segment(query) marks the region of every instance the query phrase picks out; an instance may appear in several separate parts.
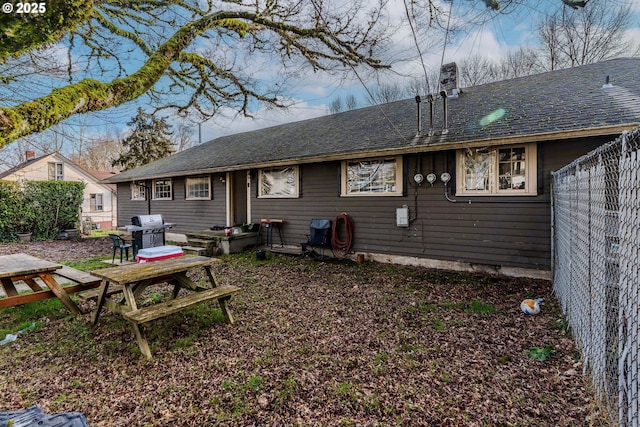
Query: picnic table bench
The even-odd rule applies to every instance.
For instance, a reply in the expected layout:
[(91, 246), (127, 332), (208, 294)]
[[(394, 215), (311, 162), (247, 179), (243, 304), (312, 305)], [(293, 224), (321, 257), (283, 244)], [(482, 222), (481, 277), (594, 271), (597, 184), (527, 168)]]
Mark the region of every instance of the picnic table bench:
[[(140, 328), (141, 324), (173, 314), (193, 305), (214, 299), (218, 301), (226, 322), (233, 325), (234, 319), (227, 303), (231, 295), (241, 290), (236, 286), (218, 286), (210, 267), (221, 260), (200, 256), (184, 256), (152, 262), (128, 265), (98, 270), (92, 273), (102, 279), (96, 302), (96, 306), (92, 321), (96, 325), (103, 307), (121, 315), (131, 323), (138, 344), (142, 354), (148, 358), (152, 358), (148, 343)], [(174, 285), (171, 299), (145, 307), (139, 307), (137, 300), (147, 287), (165, 282)], [(189, 278), (186, 273), (195, 268), (203, 268), (209, 281), (207, 286), (198, 285)], [(188, 295), (178, 296), (181, 289), (189, 291)], [(111, 291), (111, 287), (115, 287), (115, 292)], [(116, 294), (118, 298), (110, 298)], [(89, 297), (95, 297), (93, 293)]]
[[(6, 298), (0, 298), (0, 308), (10, 307), (50, 298), (57, 297), (70, 312), (76, 316), (82, 313), (73, 300), (68, 295), (98, 287), (100, 283), (100, 279), (88, 273), (77, 270), (70, 267), (22, 253), (0, 256), (0, 282), (6, 294)], [(20, 294), (14, 284), (23, 281), (33, 292)], [(63, 287), (55, 277), (72, 280), (75, 284)], [(39, 280), (46, 285), (46, 289), (42, 287), (40, 283), (35, 280)]]

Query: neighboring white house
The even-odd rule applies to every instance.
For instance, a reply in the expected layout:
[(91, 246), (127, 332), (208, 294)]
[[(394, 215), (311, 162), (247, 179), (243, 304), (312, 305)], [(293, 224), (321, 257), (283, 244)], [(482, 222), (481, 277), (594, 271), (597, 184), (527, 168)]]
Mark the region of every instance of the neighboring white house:
[(115, 186), (98, 182), (107, 177), (106, 172), (88, 172), (59, 153), (54, 153), (36, 158), (33, 152), (29, 151), (27, 155), (27, 161), (11, 169), (0, 173), (0, 180), (16, 181), (18, 182), (56, 180), (82, 182), (86, 184), (84, 192), (83, 202), (81, 206), (81, 213), (83, 224), (89, 220), (101, 229), (114, 229), (117, 225), (117, 202)]

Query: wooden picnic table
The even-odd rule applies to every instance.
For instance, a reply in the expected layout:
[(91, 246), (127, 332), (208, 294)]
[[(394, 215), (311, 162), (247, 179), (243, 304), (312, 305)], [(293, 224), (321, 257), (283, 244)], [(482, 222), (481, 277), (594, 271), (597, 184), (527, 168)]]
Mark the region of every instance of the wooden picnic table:
[[(96, 296), (97, 300), (92, 322), (96, 325), (103, 307), (121, 315), (132, 324), (133, 330), (141, 351), (148, 359), (152, 358), (148, 343), (140, 328), (141, 324), (178, 312), (192, 305), (212, 299), (217, 299), (226, 321), (233, 324), (233, 316), (226, 303), (234, 293), (241, 289), (236, 286), (218, 286), (210, 267), (221, 260), (202, 256), (183, 256), (138, 264), (133, 264), (98, 270), (92, 273), (102, 279), (100, 288)], [(139, 307), (137, 299), (146, 288), (160, 283), (169, 283), (174, 286), (171, 299), (145, 307)], [(198, 268), (203, 268), (210, 283), (205, 286), (198, 285), (187, 276), (187, 271)], [(183, 296), (178, 296), (180, 289), (186, 289), (189, 293)]]
[[(82, 314), (78, 307), (68, 295), (76, 292), (88, 290), (96, 287), (101, 283), (99, 279), (87, 273), (53, 262), (22, 253), (0, 256), (0, 281), (7, 297), (0, 299), (0, 309), (49, 298), (57, 297), (70, 312), (76, 316)], [(14, 284), (20, 281), (26, 283), (33, 292), (20, 294)], [(75, 285), (64, 287), (55, 279), (54, 275), (63, 277), (75, 281)], [(41, 280), (48, 289), (43, 289), (36, 279)]]

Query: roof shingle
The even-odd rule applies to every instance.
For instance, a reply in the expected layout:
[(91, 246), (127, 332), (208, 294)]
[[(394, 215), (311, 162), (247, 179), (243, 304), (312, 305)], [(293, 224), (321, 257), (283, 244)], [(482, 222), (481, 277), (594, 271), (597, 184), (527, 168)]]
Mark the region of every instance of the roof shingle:
[[(429, 103), (422, 102), (422, 135), (416, 136), (418, 128), (415, 99), (409, 99), (243, 133), (221, 137), (155, 162), (127, 171), (108, 179), (103, 182), (123, 182), (138, 179), (186, 175), (294, 162), (310, 162), (358, 155), (390, 152), (402, 150), (424, 151), (449, 148), (462, 144), (507, 141), (514, 138), (528, 137), (532, 140), (567, 138), (573, 132), (596, 133), (604, 128), (619, 128), (637, 126), (640, 122), (640, 58), (621, 58), (573, 68), (549, 72), (467, 88), (456, 98), (448, 98), (448, 133), (443, 133), (443, 100), (438, 98), (434, 107), (433, 135), (428, 137)], [(602, 88), (608, 75), (613, 87)]]

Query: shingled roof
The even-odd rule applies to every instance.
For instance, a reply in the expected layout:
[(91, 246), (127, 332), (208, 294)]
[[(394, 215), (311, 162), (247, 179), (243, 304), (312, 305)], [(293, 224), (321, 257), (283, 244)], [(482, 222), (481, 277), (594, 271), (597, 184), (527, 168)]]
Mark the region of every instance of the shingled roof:
[[(621, 58), (583, 66), (549, 72), (462, 89), (460, 96), (447, 98), (447, 132), (443, 131), (443, 99), (437, 99), (434, 106), (434, 121), (429, 124), (429, 102), (421, 102), (422, 132), (418, 134), (417, 108), (415, 99), (404, 100), (238, 134), (221, 137), (163, 159), (119, 174), (102, 182), (124, 182), (133, 180), (199, 174), (276, 165), (306, 163), (366, 156), (385, 155), (452, 149), (457, 147), (559, 140), (587, 136), (613, 134), (640, 125), (640, 58)], [(610, 87), (604, 87), (609, 76)]]

